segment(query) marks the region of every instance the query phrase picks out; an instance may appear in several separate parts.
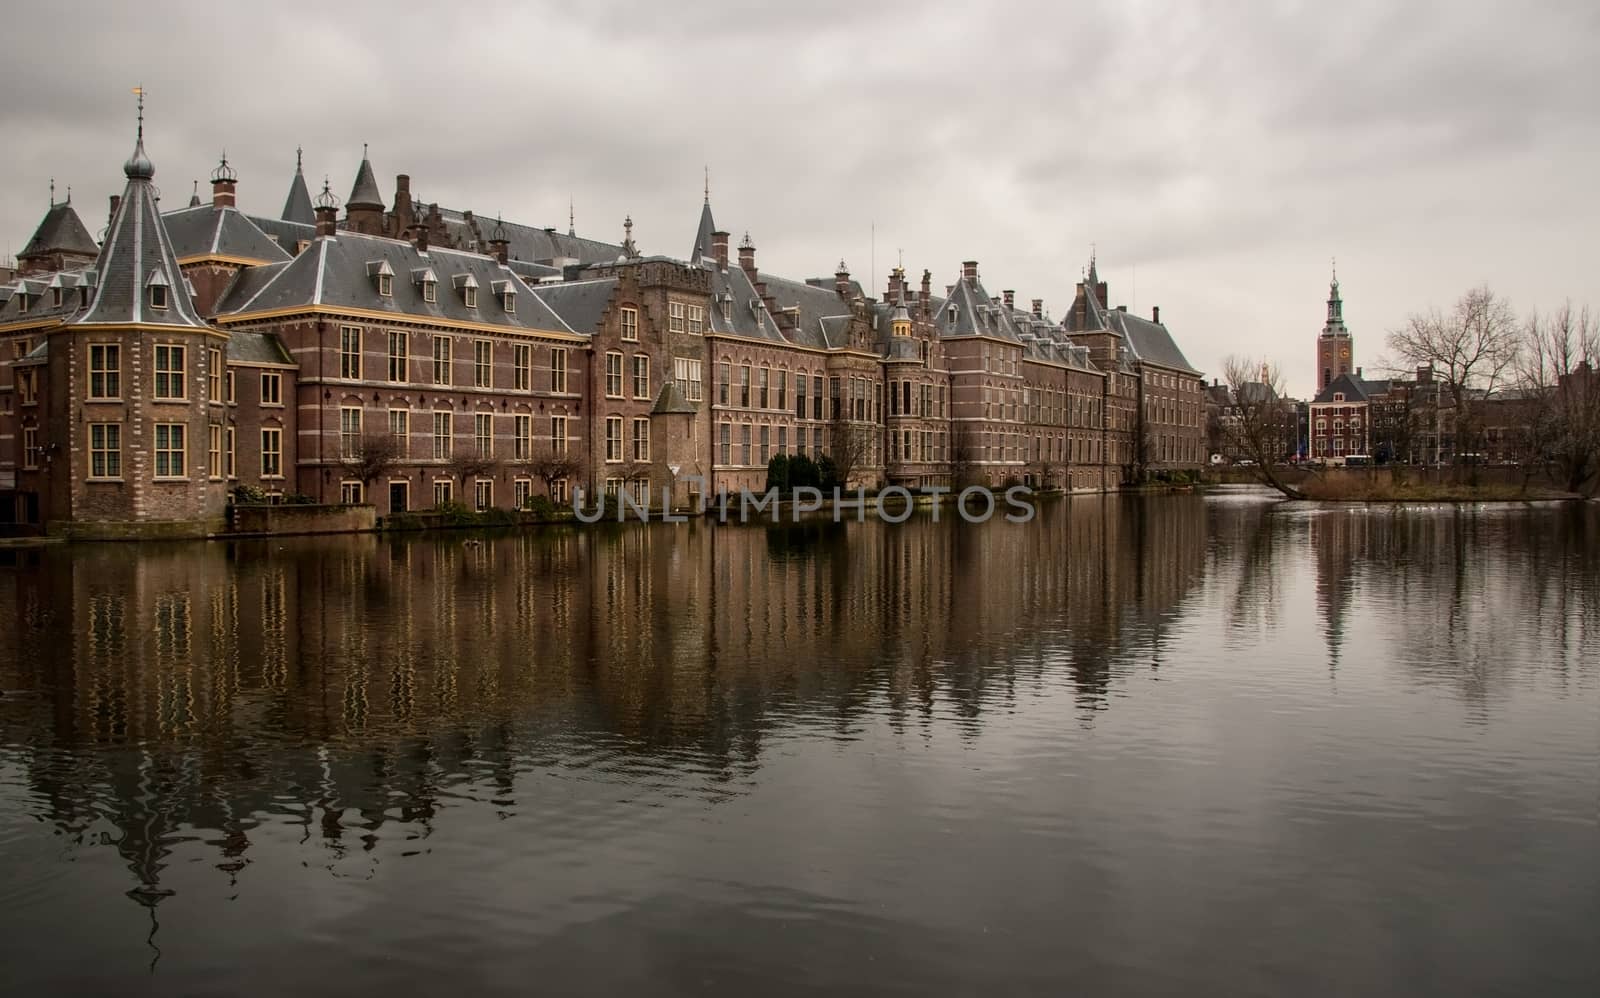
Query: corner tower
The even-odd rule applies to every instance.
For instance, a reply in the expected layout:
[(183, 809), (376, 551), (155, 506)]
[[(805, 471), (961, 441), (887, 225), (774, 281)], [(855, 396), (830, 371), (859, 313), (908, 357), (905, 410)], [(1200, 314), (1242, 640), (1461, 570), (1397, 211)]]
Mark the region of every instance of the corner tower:
[(1354, 371), (1353, 340), (1342, 316), (1342, 298), (1335, 268), (1331, 279), (1325, 324), (1318, 338), (1316, 363), (1315, 388), (1319, 392), (1340, 375)]

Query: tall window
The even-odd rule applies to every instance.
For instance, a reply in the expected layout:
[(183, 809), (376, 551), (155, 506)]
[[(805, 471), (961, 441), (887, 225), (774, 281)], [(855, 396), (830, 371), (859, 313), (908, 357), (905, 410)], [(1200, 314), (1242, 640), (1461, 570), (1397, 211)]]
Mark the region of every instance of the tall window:
[(623, 307), (620, 312), (621, 322), (621, 340), (626, 341), (638, 341), (638, 309), (633, 307)]
[(634, 418), (633, 423), (633, 460), (637, 462), (650, 462), (650, 421), (646, 418)]
[(31, 426), (22, 428), (23, 458), (23, 468), (38, 468), (42, 450), (39, 443), (39, 431), (37, 427)]
[(480, 412), (475, 414), (474, 424), (476, 452), (479, 457), (489, 458), (493, 456), (493, 413)]
[(532, 346), (527, 344), (515, 344), (514, 349), (514, 388), (518, 391), (531, 391)]
[(221, 349), (216, 347), (208, 347), (207, 351), (208, 381), (208, 401), (217, 402), (224, 402), (223, 391), (223, 374), (224, 368)]
[(819, 374), (812, 376), (813, 398), (813, 419), (820, 421), (823, 417), (823, 377)]
[(362, 377), (361, 352), (362, 329), (355, 326), (340, 326), (340, 378), (358, 380)]
[(645, 354), (635, 354), (633, 358), (633, 394), (636, 399), (650, 399), (650, 357)]
[(532, 480), (527, 478), (516, 478), (513, 483), (513, 508), (521, 509), (527, 506), (532, 496)]
[(121, 477), (121, 450), (120, 437), (121, 425), (116, 423), (91, 423), (89, 427), (90, 468), (89, 477), (97, 479), (113, 479)]
[(830, 377), (829, 382), (831, 406), (830, 411), (830, 418), (836, 420), (841, 418), (844, 414), (841, 407), (841, 377)]
[(759, 369), (758, 396), (758, 407), (765, 410), (769, 407), (770, 368), (764, 366)]
[(433, 371), (433, 380), (436, 385), (451, 385), (452, 349), (452, 342), (450, 336), (439, 334), (435, 334), (432, 339)]
[(183, 478), (186, 474), (186, 455), (185, 424), (157, 423), (155, 427), (155, 478)]
[(551, 416), (551, 427), (552, 453), (556, 455), (565, 455), (568, 451), (568, 416)]
[(402, 409), (390, 409), (389, 414), (389, 432), (396, 444), (401, 458), (409, 457), (409, 411)]
[(477, 388), (492, 388), (493, 344), (490, 340), (474, 340), (474, 383)]
[(475, 508), (479, 511), (485, 511), (493, 506), (493, 479), (477, 479), (474, 483), (474, 494)]
[(777, 396), (774, 408), (781, 410), (787, 410), (788, 404), (788, 385), (789, 373), (786, 371), (779, 371), (777, 375)]
[(796, 376), (796, 405), (795, 414), (797, 418), (804, 419), (807, 414), (807, 390), (808, 376), (802, 373)]
[(525, 461), (531, 457), (532, 415), (518, 414), (514, 416), (514, 458), (519, 461)]
[(448, 460), (451, 455), (452, 429), (452, 413), (448, 411), (434, 411), (433, 416), (433, 444), (432, 451), (434, 460)]
[(434, 506), (439, 507), (451, 502), (453, 491), (453, 483), (447, 479), (439, 479), (434, 481), (433, 486)]
[(605, 461), (610, 462), (620, 462), (623, 458), (622, 444), (623, 420), (621, 416), (612, 416), (606, 418), (605, 441)]
[(387, 333), (387, 377), (390, 382), (404, 382), (408, 380), (408, 334), (404, 331), (392, 330)]
[(552, 348), (551, 355), (551, 391), (557, 393), (566, 393), (568, 389), (568, 352), (566, 348)]
[(355, 407), (340, 407), (340, 427), (341, 455), (345, 458), (356, 458), (361, 453), (362, 409)]
[(229, 479), (236, 478), (236, 428), (232, 425), (228, 425), (225, 429), (225, 450), (226, 474)]
[(771, 437), (771, 430), (769, 425), (764, 424), (759, 427), (760, 457), (760, 463), (763, 465), (767, 464), (771, 458), (770, 443)]
[(222, 477), (223, 426), (219, 423), (210, 423), (208, 427), (208, 460), (207, 469), (209, 478), (216, 480)]
[(605, 393), (607, 397), (621, 397), (623, 393), (623, 355), (619, 352), (608, 352), (605, 356)]
[(231, 369), (226, 372), (225, 380), (226, 402), (231, 405), (236, 402), (236, 381), (235, 372)]
[(260, 377), (260, 384), (261, 404), (266, 405), (282, 405), (281, 384), (281, 375), (277, 373), (262, 373)]
[(739, 406), (748, 408), (750, 404), (751, 374), (751, 369), (750, 365), (741, 365), (740, 374), (740, 399)]
[(120, 346), (113, 344), (91, 344), (89, 348), (89, 397), (95, 399), (114, 399), (120, 397)]
[(703, 398), (702, 371), (701, 361), (688, 358), (676, 358), (674, 362), (675, 378), (687, 401), (700, 402)]
[(155, 390), (154, 395), (155, 399), (181, 400), (186, 397), (185, 383), (186, 347), (171, 345), (156, 345), (155, 350)]
[(752, 426), (746, 423), (741, 425), (741, 458), (740, 463), (747, 466), (753, 464), (752, 441)]
[(720, 464), (724, 466), (732, 465), (732, 443), (731, 424), (723, 421), (720, 425)]
[(261, 433), (261, 459), (260, 474), (262, 478), (277, 478), (282, 476), (282, 430), (277, 428), (262, 428)]
[(731, 374), (731, 365), (727, 362), (719, 362), (718, 367), (718, 391), (717, 400), (718, 404), (725, 405), (729, 404), (729, 390)]
[(685, 305), (680, 302), (669, 302), (669, 330), (674, 333), (681, 333), (685, 331)]
[(687, 305), (686, 310), (686, 332), (691, 335), (701, 335), (704, 329), (705, 307), (696, 305)]

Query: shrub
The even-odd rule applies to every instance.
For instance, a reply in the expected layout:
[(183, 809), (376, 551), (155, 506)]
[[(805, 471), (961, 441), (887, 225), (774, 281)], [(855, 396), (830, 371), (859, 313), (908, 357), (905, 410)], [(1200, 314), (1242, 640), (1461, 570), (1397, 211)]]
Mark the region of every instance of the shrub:
[(806, 487), (819, 487), (820, 481), (818, 465), (807, 455), (797, 455), (788, 459), (787, 470), (787, 482), (790, 489)]
[(817, 487), (825, 492), (829, 492), (836, 487), (841, 487), (844, 483), (840, 482), (836, 465), (831, 457), (825, 455), (816, 461), (817, 481)]
[(767, 467), (766, 490), (776, 489), (786, 493), (791, 488), (790, 459), (784, 453), (779, 453), (772, 456)]
[(289, 493), (283, 496), (281, 503), (288, 505), (316, 505), (319, 501), (308, 495), (300, 493)]
[(528, 507), (537, 520), (550, 520), (554, 518), (557, 511), (554, 503), (547, 495), (533, 495), (528, 501)]
[(267, 493), (260, 488), (246, 484), (241, 484), (232, 489), (232, 499), (235, 504), (242, 505), (252, 505), (265, 504), (268, 500)]

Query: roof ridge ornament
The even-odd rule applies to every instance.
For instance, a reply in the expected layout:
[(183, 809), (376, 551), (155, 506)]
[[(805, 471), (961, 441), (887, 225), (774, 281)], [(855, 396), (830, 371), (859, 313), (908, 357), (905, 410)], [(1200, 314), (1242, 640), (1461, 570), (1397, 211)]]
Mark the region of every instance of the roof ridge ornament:
[(325, 175), (323, 190), (315, 198), (313, 203), (315, 208), (324, 209), (337, 209), (340, 203), (339, 199), (331, 190), (329, 178)]
[(135, 150), (124, 165), (125, 176), (131, 180), (137, 179), (150, 180), (155, 172), (154, 165), (145, 152), (143, 145), (143, 112), (145, 89), (141, 86), (134, 87), (132, 91), (137, 97), (137, 125)]
[(237, 172), (228, 162), (225, 147), (221, 153), (219, 165), (213, 171), (211, 175), (212, 183), (235, 183), (238, 178)]

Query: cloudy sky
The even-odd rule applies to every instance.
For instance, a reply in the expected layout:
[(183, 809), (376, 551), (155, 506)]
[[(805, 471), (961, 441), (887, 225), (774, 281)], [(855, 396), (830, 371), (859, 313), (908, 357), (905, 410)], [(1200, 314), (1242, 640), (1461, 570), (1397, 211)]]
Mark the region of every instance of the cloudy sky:
[(1157, 304), (1196, 367), (1215, 373), (1228, 353), (1267, 356), (1283, 365), (1291, 391), (1308, 390), (1332, 258), (1336, 256), (1360, 363), (1377, 363), (1384, 330), (1483, 281), (1524, 309), (1572, 299), (1599, 305), (1595, 165), (1600, 153), (1600, 7), (1587, 3), (928, 3), (813, 0), (803, 3), (480, 3), (408, 11), (404, 4), (279, 3), (34, 4), (13, 12), (0, 38), (8, 182), (0, 193), (0, 254), (20, 250), (47, 206), (51, 177), (97, 231), (133, 138), (133, 84), (148, 88), (148, 149), (173, 208), (227, 148), (247, 211), (277, 213), (302, 145), (308, 175), (347, 195), (365, 141), (387, 197), (401, 171), (423, 200), (565, 229), (570, 197), (580, 234), (620, 241), (622, 216), (631, 213), (642, 250), (685, 256), (692, 246), (706, 165), (718, 224), (756, 242), (760, 267), (794, 278), (831, 273), (840, 258), (880, 288), (897, 257), (942, 288), (973, 258), (992, 293), (1011, 288), (1061, 314), (1093, 246), (1113, 301), (1144, 313)]

